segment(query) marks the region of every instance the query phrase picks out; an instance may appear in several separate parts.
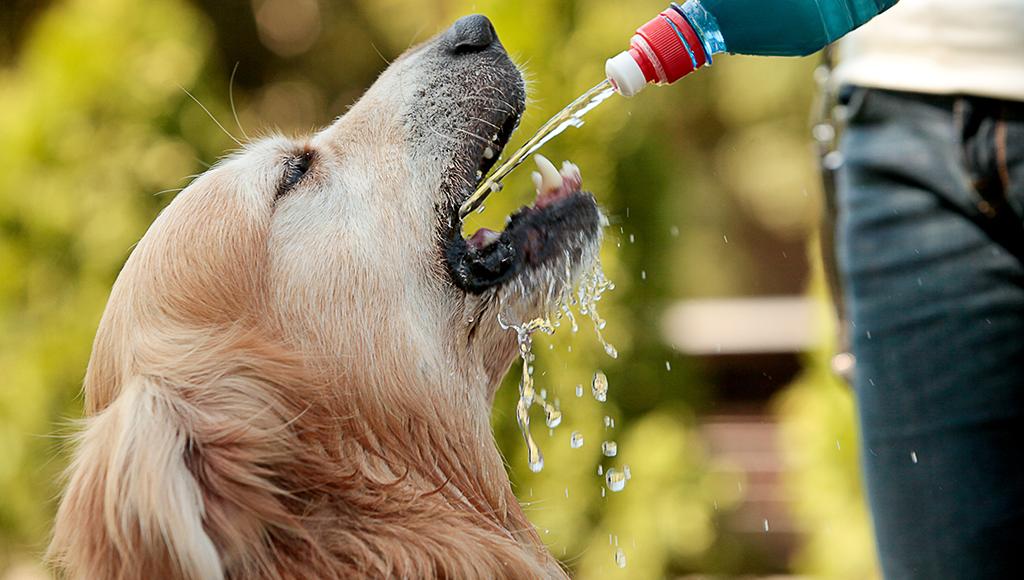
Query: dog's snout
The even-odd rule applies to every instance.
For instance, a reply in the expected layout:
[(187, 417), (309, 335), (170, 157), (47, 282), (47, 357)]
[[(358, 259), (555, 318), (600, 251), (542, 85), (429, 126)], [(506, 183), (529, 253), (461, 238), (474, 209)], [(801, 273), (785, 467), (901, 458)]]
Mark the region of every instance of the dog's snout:
[(476, 52), (482, 51), (497, 43), (497, 34), (489, 19), (482, 15), (470, 15), (458, 19), (445, 34), (448, 46), (452, 52), (456, 54)]

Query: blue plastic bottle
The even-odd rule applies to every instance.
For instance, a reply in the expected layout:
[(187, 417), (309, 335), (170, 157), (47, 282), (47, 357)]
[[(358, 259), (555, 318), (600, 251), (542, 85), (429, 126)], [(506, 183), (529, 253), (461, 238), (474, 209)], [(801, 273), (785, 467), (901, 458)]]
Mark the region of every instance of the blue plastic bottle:
[(674, 4), (638, 29), (631, 41), (630, 49), (609, 60), (606, 67), (608, 78), (620, 93), (631, 97), (649, 83), (668, 84), (713, 61), (713, 55), (725, 52), (752, 55), (779, 56), (798, 56), (810, 54), (837, 40), (895, 4), (898, 0), (688, 0), (682, 5)]

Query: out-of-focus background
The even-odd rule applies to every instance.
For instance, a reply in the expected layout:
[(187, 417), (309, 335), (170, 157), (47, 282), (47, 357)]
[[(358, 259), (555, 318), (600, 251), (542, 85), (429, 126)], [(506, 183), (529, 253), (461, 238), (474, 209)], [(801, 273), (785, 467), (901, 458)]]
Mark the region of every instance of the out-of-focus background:
[[(553, 552), (581, 578), (809, 577), (863, 579), (877, 576), (857, 466), (857, 440), (850, 392), (828, 369), (834, 326), (818, 260), (817, 225), (822, 203), (809, 123), (817, 59), (725, 58), (671, 88), (652, 88), (632, 100), (614, 97), (544, 150), (554, 160), (573, 159), (611, 218), (603, 253), (604, 268), (617, 287), (600, 302), (620, 358), (608, 359), (586, 324), (576, 336), (566, 330), (536, 340), (538, 386), (559, 399), (566, 419), (554, 432), (534, 426), (547, 461), (543, 473), (531, 474), (514, 420), (515, 368), (494, 409), (494, 426), (519, 496)], [(605, 58), (625, 48), (634, 28), (664, 8), (662, 0), (399, 1), (366, 0), (3, 0), (0, 9), (0, 579), (47, 578), (40, 562), (66, 459), (63, 439), (81, 413), (79, 390), (93, 334), (111, 284), (132, 245), (175, 192), (235, 144), (185, 92), (189, 92), (236, 135), (230, 101), (248, 135), (308, 131), (344, 113), (392, 58), (468, 13), (485, 12), (531, 81), (531, 105), (513, 147), (565, 104), (601, 79)], [(478, 221), (497, 220), (533, 195), (526, 170), (512, 176)], [(597, 468), (630, 466), (632, 478), (621, 493), (604, 492)], [(602, 405), (589, 396), (590, 379), (599, 368), (610, 378), (610, 400)], [(603, 459), (600, 443), (617, 441), (618, 456)], [(585, 445), (571, 449), (570, 432), (581, 431)], [(626, 555), (625, 569), (614, 562), (616, 546)]]

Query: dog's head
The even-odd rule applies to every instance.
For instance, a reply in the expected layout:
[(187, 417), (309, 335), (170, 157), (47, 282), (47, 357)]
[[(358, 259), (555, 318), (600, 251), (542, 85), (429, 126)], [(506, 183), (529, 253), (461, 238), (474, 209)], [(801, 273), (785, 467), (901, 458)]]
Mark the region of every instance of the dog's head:
[(446, 376), (460, 375), (460, 383), (494, 389), (516, 352), (514, 335), (500, 330), (498, 315), (511, 322), (538, 315), (577, 271), (595, 256), (602, 218), (591, 195), (579, 191), (579, 175), (566, 167), (561, 185), (547, 184), (537, 202), (510, 217), (504, 233), (483, 230), (464, 240), (458, 208), (495, 162), (518, 123), (525, 104), (524, 82), (485, 17), (471, 16), (459, 20), (448, 31), (395, 60), (357, 104), (328, 127), (305, 138), (267, 138), (251, 144), (199, 177), (166, 209), (140, 243), (118, 281), (110, 309), (133, 309), (131, 316), (156, 315), (152, 324), (165, 324), (168, 318), (186, 325), (257, 322), (274, 330), (287, 344), (330, 373), (351, 375), (366, 384), (378, 383), (377, 371), (393, 374), (396, 368), (421, 375), (418, 382), (447, 383)]
[[(269, 142), (260, 166), (277, 181), (266, 181), (262, 210), (269, 213), (267, 256), (272, 307), (287, 333), (302, 333), (303, 349), (323, 349), (346, 356), (371, 348), (376, 352), (400, 352), (412, 356), (404, 364), (424, 371), (436, 385), (439, 374), (466, 373), (464, 384), (496, 386), (515, 352), (514, 336), (500, 329), (497, 316), (514, 321), (537, 315), (580, 268), (594, 257), (600, 234), (600, 215), (591, 195), (580, 192), (579, 176), (567, 168), (561, 184), (548, 184), (537, 203), (512, 215), (504, 232), (480, 231), (464, 240), (458, 209), (497, 160), (519, 122), (525, 103), (524, 83), (486, 18), (474, 15), (457, 21), (447, 32), (396, 60), (351, 111), (308, 140)], [(355, 358), (357, 364), (371, 365), (372, 356)]]
[[(539, 315), (595, 256), (603, 218), (572, 167), (545, 174), (536, 203), (512, 215), (504, 232), (483, 230), (464, 240), (458, 208), (494, 163), (518, 123), (525, 104), (524, 83), (486, 18), (473, 15), (396, 60), (347, 113), (323, 130), (302, 138), (271, 137), (252, 143), (200, 176), (164, 210), (133, 252), (116, 283), (98, 333), (86, 380), (87, 409), (96, 416), (85, 433), (58, 525), (54, 548), (70, 560), (93, 559), (87, 570), (107, 570), (118, 557), (142, 570), (174, 570), (197, 577), (235, 561), (265, 569), (271, 560), (245, 560), (277, 530), (290, 529), (290, 543), (304, 537), (303, 514), (313, 510), (348, 514), (336, 533), (369, 521), (384, 502), (361, 503), (368, 486), (386, 498), (404, 488), (443, 490), (437, 497), (491, 522), (496, 516), (510, 538), (537, 540), (516, 506), (490, 438), (488, 412), (493, 393), (517, 351), (515, 335), (502, 330), (497, 319), (522, 320)], [(80, 527), (110, 535), (112, 553), (74, 539)], [(377, 558), (378, 571), (390, 566), (360, 535), (363, 558)], [(126, 545), (146, 546), (158, 556), (128, 555)], [(340, 445), (332, 429), (349, 429)], [(363, 473), (360, 485), (352, 484), (352, 471)], [(399, 575), (428, 574), (411, 568)]]

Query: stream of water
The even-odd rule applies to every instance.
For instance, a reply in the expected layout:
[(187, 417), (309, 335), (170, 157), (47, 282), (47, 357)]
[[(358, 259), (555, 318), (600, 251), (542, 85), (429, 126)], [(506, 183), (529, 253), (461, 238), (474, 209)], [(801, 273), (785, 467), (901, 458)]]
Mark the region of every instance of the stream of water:
[(581, 95), (549, 120), (525, 143), (495, 170), (490, 173), (480, 184), (476, 190), (460, 207), (460, 217), (464, 218), (480, 206), (488, 195), (499, 189), (502, 180), (544, 145), (570, 127), (581, 127), (584, 122), (582, 117), (609, 98), (615, 92), (609, 80), (604, 80)]

